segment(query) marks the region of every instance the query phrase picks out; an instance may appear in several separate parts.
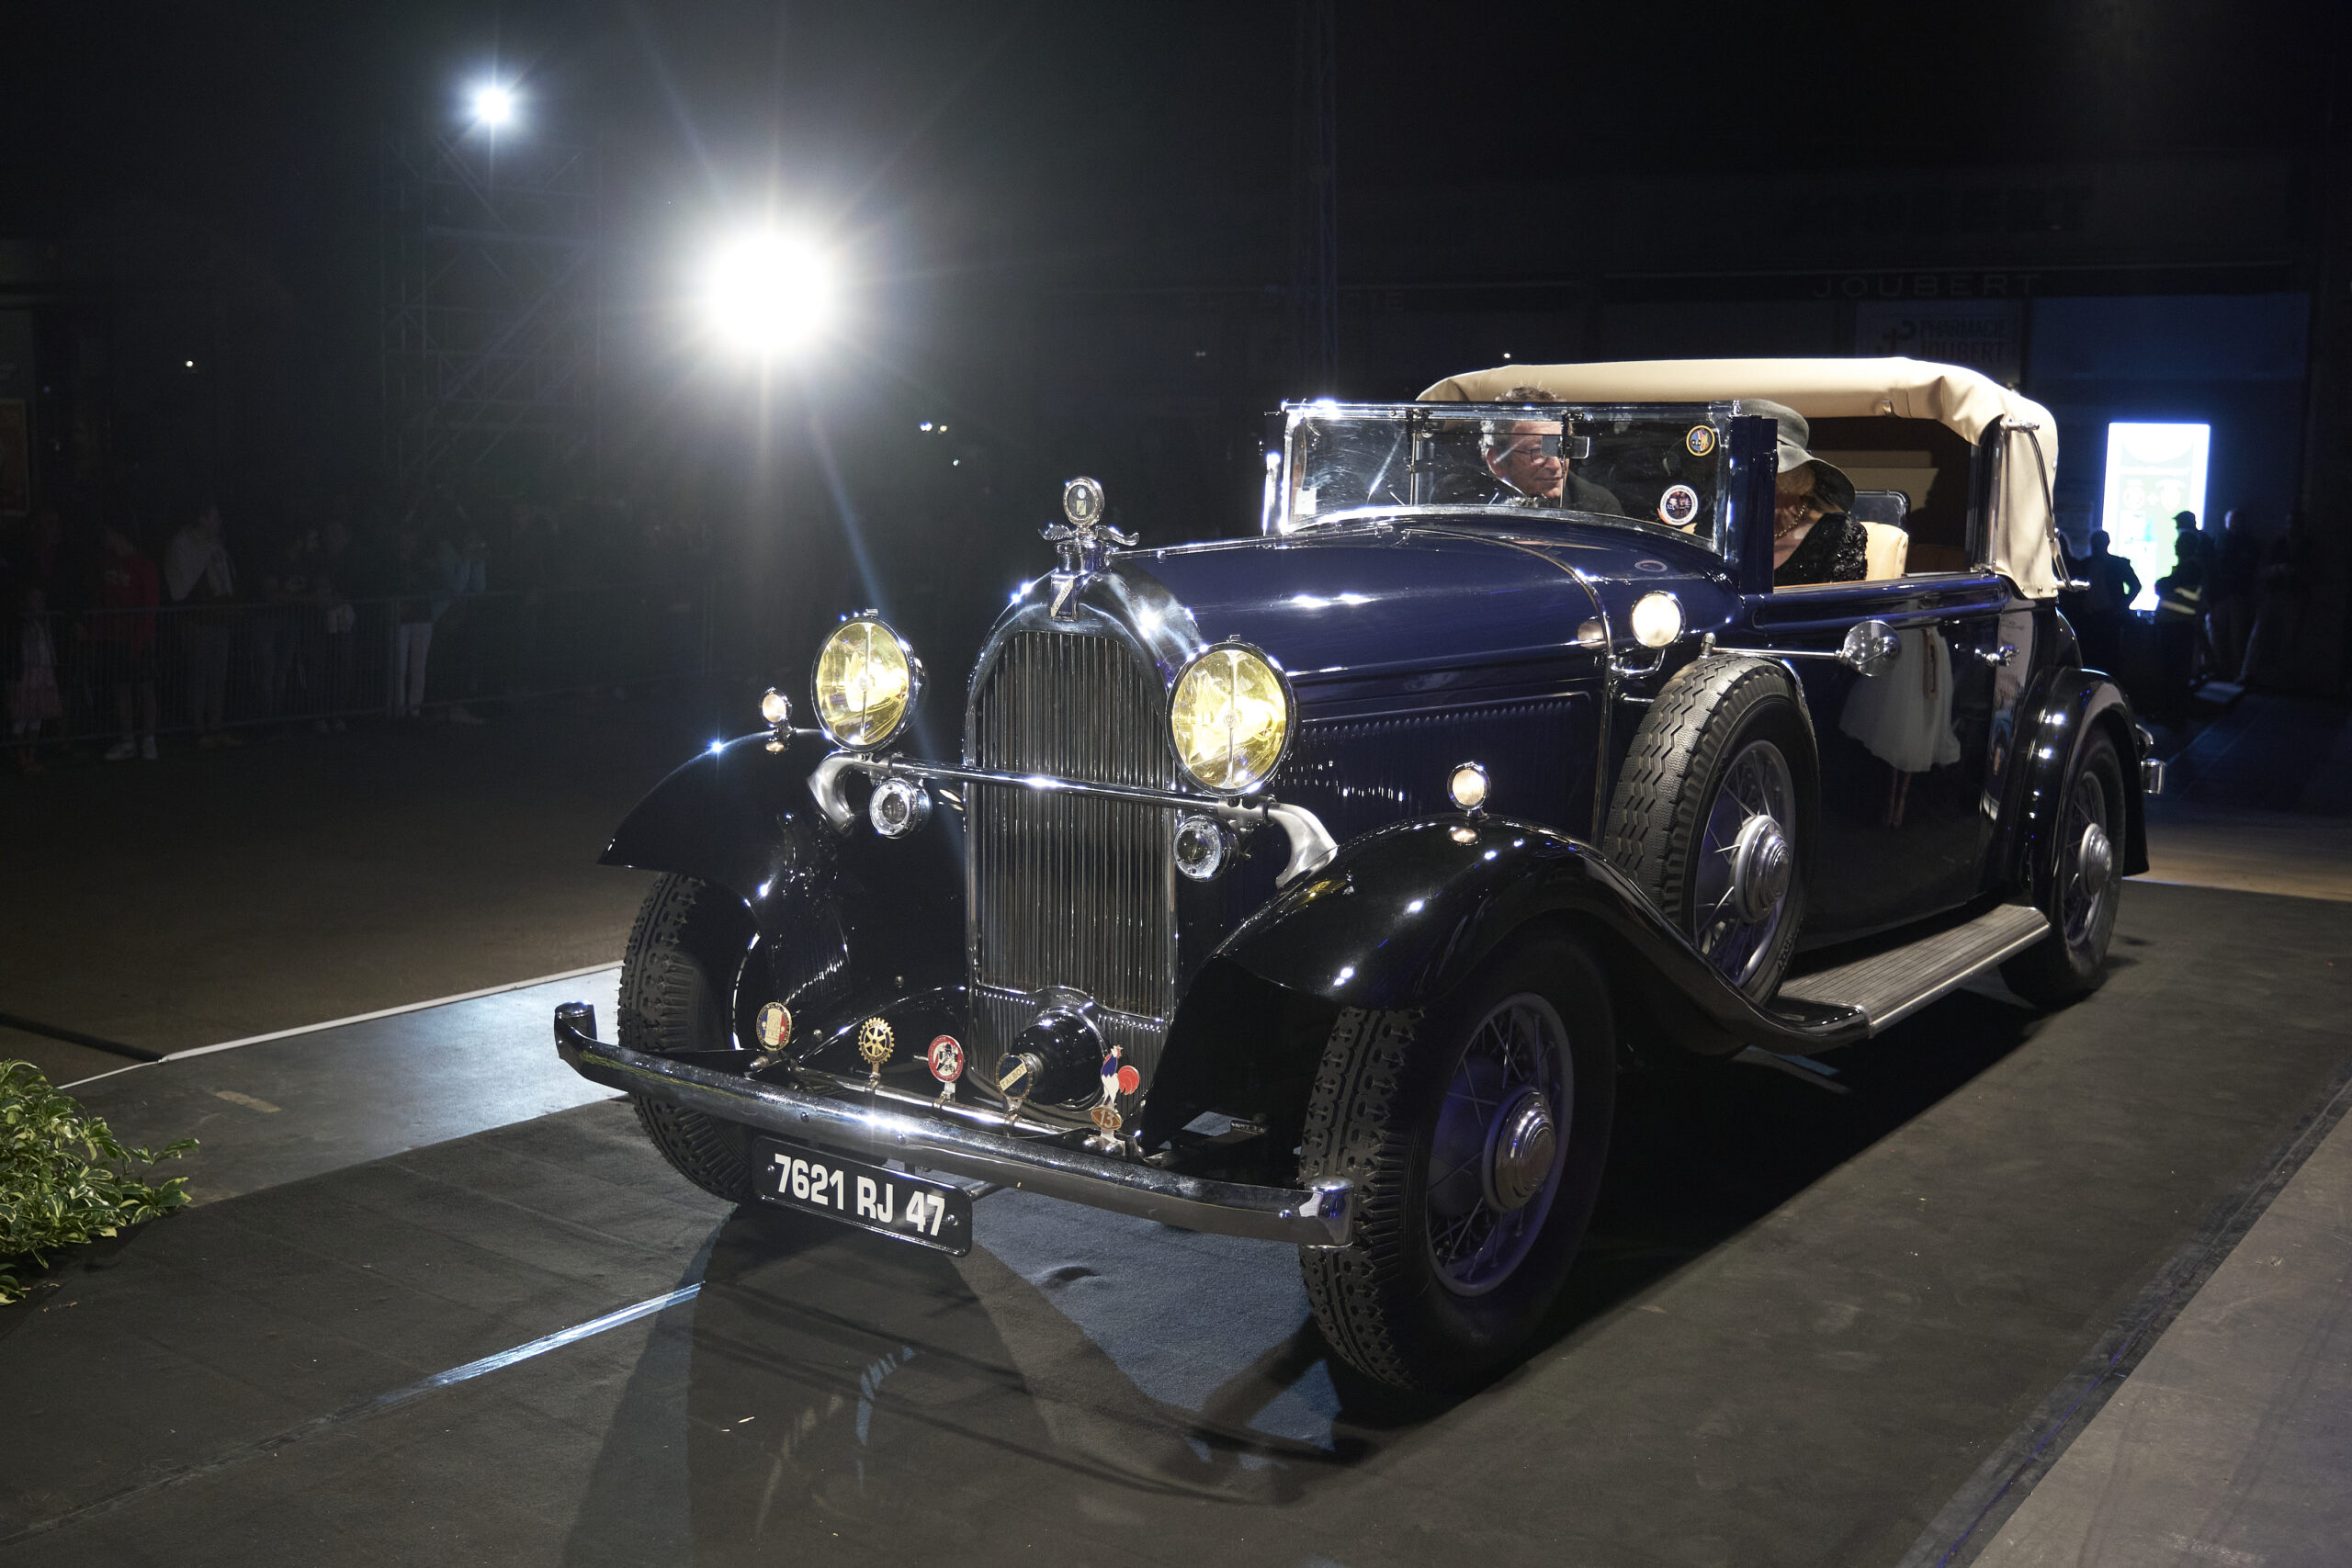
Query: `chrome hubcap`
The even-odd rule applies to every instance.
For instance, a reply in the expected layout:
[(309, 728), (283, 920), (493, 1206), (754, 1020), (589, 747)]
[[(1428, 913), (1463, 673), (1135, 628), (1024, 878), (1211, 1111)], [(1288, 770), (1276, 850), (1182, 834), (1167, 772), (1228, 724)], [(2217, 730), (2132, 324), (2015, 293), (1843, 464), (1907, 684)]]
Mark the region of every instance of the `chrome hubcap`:
[(1542, 1190), (1558, 1154), (1558, 1133), (1550, 1107), (1540, 1090), (1529, 1084), (1517, 1091), (1493, 1123), (1487, 1153), (1484, 1187), (1486, 1201), (1499, 1213), (1522, 1208)]
[(1789, 764), (1777, 745), (1758, 739), (1741, 749), (1727, 768), (1703, 826), (1693, 877), (1693, 941), (1727, 981), (1746, 987), (1762, 973), (1781, 936), (1796, 873), (1794, 846), (1787, 825), (1794, 821), (1796, 793)]
[(2106, 792), (2099, 776), (2086, 770), (2077, 778), (2069, 799), (2064, 842), (2072, 845), (2061, 870), (2064, 882), (2057, 908), (2065, 942), (2078, 952), (2102, 947), (2114, 913), (2115, 852), (2106, 828)]
[(1572, 1121), (1573, 1084), (1566, 1028), (1554, 1008), (1540, 996), (1522, 994), (1499, 1002), (1474, 1029), (1439, 1111), (1428, 1165), (1426, 1233), (1430, 1259), (1440, 1282), (1455, 1294), (1473, 1297), (1493, 1290), (1511, 1275), (1542, 1232), (1565, 1168), (1568, 1127)]
[(1732, 878), (1736, 903), (1744, 919), (1751, 922), (1767, 919), (1786, 896), (1792, 873), (1792, 852), (1780, 824), (1770, 816), (1750, 817), (1734, 845)]

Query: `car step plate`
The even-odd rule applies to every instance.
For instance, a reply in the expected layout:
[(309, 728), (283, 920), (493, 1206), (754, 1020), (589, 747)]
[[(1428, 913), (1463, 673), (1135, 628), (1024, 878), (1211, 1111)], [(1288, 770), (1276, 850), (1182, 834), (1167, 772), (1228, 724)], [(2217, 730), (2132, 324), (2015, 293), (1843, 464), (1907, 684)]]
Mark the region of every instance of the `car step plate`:
[(963, 1189), (837, 1156), (828, 1151), (766, 1139), (754, 1140), (755, 1188), (763, 1199), (795, 1212), (807, 1213), (959, 1257), (968, 1254), (972, 1246), (972, 1198)]
[(1793, 977), (1780, 987), (1779, 997), (1810, 1003), (1855, 1006), (1868, 1017), (1873, 1035), (1964, 983), (1968, 978), (2035, 944), (2050, 929), (2040, 910), (2005, 904), (1960, 925), (1913, 942), (1844, 964)]

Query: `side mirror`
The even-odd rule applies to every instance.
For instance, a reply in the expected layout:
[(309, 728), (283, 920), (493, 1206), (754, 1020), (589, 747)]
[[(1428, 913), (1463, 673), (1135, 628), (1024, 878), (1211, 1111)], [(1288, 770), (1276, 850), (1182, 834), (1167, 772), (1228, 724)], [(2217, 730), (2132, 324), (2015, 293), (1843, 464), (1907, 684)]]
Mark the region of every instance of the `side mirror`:
[(1883, 620), (1870, 619), (1857, 623), (1847, 633), (1838, 656), (1838, 661), (1866, 678), (1878, 675), (1894, 662), (1901, 650), (1901, 642), (1894, 628)]

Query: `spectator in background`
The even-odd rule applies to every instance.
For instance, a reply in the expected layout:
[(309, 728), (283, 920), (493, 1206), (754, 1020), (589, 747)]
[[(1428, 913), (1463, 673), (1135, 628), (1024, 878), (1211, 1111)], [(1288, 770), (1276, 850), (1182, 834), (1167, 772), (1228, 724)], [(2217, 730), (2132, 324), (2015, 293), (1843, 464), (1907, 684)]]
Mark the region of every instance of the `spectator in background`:
[(446, 603), (445, 581), (435, 561), (424, 553), (413, 525), (404, 524), (398, 536), (390, 574), (396, 621), (394, 655), (390, 670), (389, 706), (394, 717), (420, 718), (434, 625)]
[(2123, 626), (2132, 604), (2143, 587), (2129, 559), (2110, 552), (2110, 536), (2100, 529), (2092, 533), (2089, 554), (2081, 570), (2089, 586), (2081, 594), (2079, 632), (2086, 665), (2111, 671), (2120, 660)]
[(2155, 582), (2158, 603), (2155, 615), (2158, 690), (2151, 708), (2158, 716), (2176, 721), (2186, 718), (2197, 677), (2197, 654), (2204, 612), (2207, 577), (2199, 536), (2192, 527), (2180, 529), (2176, 537), (2177, 560), (2172, 573)]
[(450, 645), (443, 660), (449, 675), (447, 687), (455, 694), (446, 716), (451, 724), (473, 726), (485, 722), (467, 706), (467, 699), (477, 695), (481, 660), (482, 597), (487, 588), (487, 542), (480, 530), (464, 522), (462, 536), (442, 537), (435, 546), (436, 566), (443, 579), (446, 606), (439, 623), (441, 635)]
[(99, 703), (90, 637), (89, 613), (93, 607), (99, 550), (78, 510), (63, 513), (48, 507), (34, 521), (36, 582), (42, 590), (56, 660), (56, 676), (66, 735), (79, 734), (96, 721)]
[(243, 744), (223, 728), (228, 678), (234, 632), (232, 617), (236, 586), (232, 562), (224, 544), (222, 521), (217, 503), (208, 501), (169, 543), (163, 567), (164, 582), (172, 603), (183, 608), (176, 619), (187, 661), (188, 716), (203, 750)]
[(14, 662), (7, 688), (12, 742), (16, 748), (19, 770), (28, 774), (45, 771), (38, 751), (41, 727), (45, 721), (60, 719), (62, 710), (56, 678), (56, 654), (51, 633), (44, 589), (28, 585), (20, 590)]
[(2256, 574), (2255, 612), (2242, 678), (2249, 682), (2273, 687), (2291, 685), (2298, 672), (2295, 661), (2311, 594), (2314, 550), (2304, 513), (2299, 509), (2289, 512), (2285, 531), (2266, 547)]
[(160, 574), (126, 528), (110, 525), (102, 529), (103, 554), (99, 568), (99, 605), (93, 635), (94, 649), (111, 685), (121, 737), (105, 754), (105, 761), (157, 760), (156, 610), (161, 595)]
[(2262, 551), (2249, 518), (2238, 509), (2226, 512), (2223, 531), (2210, 570), (2207, 625), (2218, 678), (2233, 682), (2242, 680), (2254, 616), (2256, 586)]
[(268, 563), (261, 581), (266, 607), (249, 617), (254, 629), (253, 659), (261, 717), (279, 718), (298, 686), (298, 671), (303, 664), (307, 643), (318, 635), (318, 615), (324, 607), (318, 579), (321, 547), (316, 529), (298, 529), (288, 535), (276, 559)]
[(341, 715), (354, 707), (357, 613), (350, 599), (364, 585), (345, 505), (339, 503), (322, 530), (318, 573), (322, 605), (321, 668), (322, 703), (327, 714), (318, 724), (339, 734), (348, 727)]

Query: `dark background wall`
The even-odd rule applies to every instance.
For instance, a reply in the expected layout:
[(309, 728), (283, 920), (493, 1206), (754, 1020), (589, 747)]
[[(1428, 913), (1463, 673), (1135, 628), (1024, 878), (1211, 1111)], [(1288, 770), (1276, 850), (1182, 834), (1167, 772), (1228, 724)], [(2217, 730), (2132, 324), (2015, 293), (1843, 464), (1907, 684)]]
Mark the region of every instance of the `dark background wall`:
[[(1790, 8), (1347, 6), (1334, 10), (1332, 159), (1304, 155), (1296, 5), (597, 4), (20, 5), (0, 93), (0, 374), (29, 384), (33, 503), (173, 519), (206, 491), (256, 532), (352, 498), (389, 514), (405, 502), (388, 464), (379, 359), (384, 132), (456, 125), (460, 89), (493, 64), (521, 84), (527, 134), (589, 148), (600, 170), (601, 353), (594, 447), (560, 459), (510, 451), (453, 478), (488, 497), (594, 489), (712, 517), (746, 571), (778, 585), (778, 644), (850, 598), (953, 612), (1039, 566), (1035, 530), (1068, 473), (1102, 477), (1124, 522), (1159, 540), (1255, 526), (1261, 415), (1284, 395), (1406, 396), (1447, 373), (1503, 361), (1761, 354), (1974, 356), (2059, 412), (2062, 513), (2091, 522), (2109, 419), (2194, 417), (2214, 424), (2213, 509), (2243, 504), (2269, 530), (2300, 503), (2321, 535), (2324, 603), (2305, 657), (2314, 687), (2339, 684), (2352, 422), (2343, 6), (2074, 0), (1950, 11), (1841, 3)], [(773, 211), (823, 231), (854, 282), (842, 328), (823, 352), (762, 382), (706, 351), (690, 317), (695, 261), (729, 223)], [(1327, 373), (1297, 332), (1303, 211), (1320, 168), (1336, 185), (1337, 361)]]

